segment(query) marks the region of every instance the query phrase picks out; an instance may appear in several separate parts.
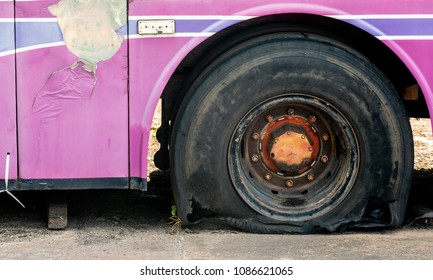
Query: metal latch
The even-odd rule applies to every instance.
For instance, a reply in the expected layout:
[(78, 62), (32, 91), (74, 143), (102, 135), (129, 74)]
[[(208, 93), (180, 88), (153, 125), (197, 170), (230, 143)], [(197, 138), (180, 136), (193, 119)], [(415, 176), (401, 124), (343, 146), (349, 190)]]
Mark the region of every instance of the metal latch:
[(141, 35), (150, 35), (169, 34), (174, 34), (175, 32), (175, 20), (139, 20), (138, 23), (138, 34)]

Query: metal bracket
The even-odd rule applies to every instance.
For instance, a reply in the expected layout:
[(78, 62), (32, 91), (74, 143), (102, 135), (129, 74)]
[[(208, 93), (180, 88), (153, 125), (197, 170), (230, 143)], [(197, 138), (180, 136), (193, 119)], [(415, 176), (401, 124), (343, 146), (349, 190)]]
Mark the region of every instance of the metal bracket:
[(170, 34), (174, 34), (175, 32), (175, 20), (139, 20), (138, 23), (138, 34), (141, 35), (151, 35)]
[(68, 207), (66, 198), (66, 194), (61, 192), (54, 192), (47, 195), (47, 225), (48, 229), (55, 230), (59, 230), (67, 228), (68, 218)]
[(5, 190), (1, 190), (0, 193), (5, 192), (15, 200), (24, 208), (25, 208), (24, 204), (19, 201), (18, 198), (13, 195), (8, 189), (9, 172), (10, 160), (10, 153), (8, 152), (6, 156), (5, 169)]

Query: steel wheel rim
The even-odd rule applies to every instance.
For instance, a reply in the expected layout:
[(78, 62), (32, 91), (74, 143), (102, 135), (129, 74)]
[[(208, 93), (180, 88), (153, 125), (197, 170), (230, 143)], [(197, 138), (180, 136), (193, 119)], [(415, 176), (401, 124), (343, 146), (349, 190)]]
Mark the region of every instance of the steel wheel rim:
[[(342, 202), (351, 190), (358, 176), (360, 151), (356, 134), (346, 117), (336, 108), (326, 101), (310, 95), (298, 94), (294, 95), (285, 95), (264, 101), (248, 112), (238, 124), (230, 140), (228, 155), (229, 174), (234, 187), (243, 200), (253, 209), (264, 216), (283, 221), (301, 221), (325, 214)], [(300, 154), (293, 157), (290, 154)]]

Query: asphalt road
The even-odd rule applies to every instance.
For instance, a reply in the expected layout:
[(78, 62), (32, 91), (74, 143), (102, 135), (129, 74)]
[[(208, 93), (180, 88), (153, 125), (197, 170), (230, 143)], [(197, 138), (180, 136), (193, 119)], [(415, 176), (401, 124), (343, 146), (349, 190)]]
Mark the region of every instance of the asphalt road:
[[(172, 227), (169, 223), (171, 199), (168, 189), (156, 192), (120, 191), (80, 191), (68, 192), (69, 215), (68, 226), (65, 230), (52, 231), (46, 228), (45, 205), (45, 192), (16, 192), (15, 195), (26, 205), (25, 209), (3, 193), (0, 196), (0, 259), (83, 259), (87, 260), (100, 259), (165, 259), (238, 259), (253, 260), (270, 259), (321, 260), (348, 259), (352, 260), (409, 259), (433, 259), (433, 225), (429, 220), (421, 219), (409, 225), (413, 218), (408, 211), (408, 223), (402, 228), (391, 230), (369, 231), (352, 231), (343, 233), (312, 235), (262, 235), (246, 233), (222, 224), (206, 223), (192, 228), (180, 230), (173, 234)], [(427, 207), (433, 200), (433, 196), (429, 186), (433, 186), (433, 176), (431, 170), (417, 172), (413, 184), (414, 193), (412, 203), (421, 203)], [(168, 185), (168, 175), (158, 174), (149, 185), (159, 184)]]

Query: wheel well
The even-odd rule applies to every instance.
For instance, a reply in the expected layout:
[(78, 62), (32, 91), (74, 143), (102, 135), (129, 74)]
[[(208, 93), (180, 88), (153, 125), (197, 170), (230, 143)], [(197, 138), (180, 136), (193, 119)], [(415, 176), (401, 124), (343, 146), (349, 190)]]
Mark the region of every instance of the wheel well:
[[(409, 116), (414, 117), (429, 117), (426, 103), (414, 77), (401, 60), (384, 44), (368, 33), (350, 24), (334, 19), (315, 15), (301, 14), (285, 14), (261, 17), (242, 22), (226, 29), (216, 34), (208, 39), (189, 53), (178, 67), (169, 81), (163, 93), (162, 125), (158, 132), (158, 140), (161, 144), (161, 149), (155, 156), (155, 165), (162, 169), (168, 169), (168, 145), (170, 134), (170, 122), (175, 119), (178, 106), (186, 97), (187, 89), (200, 73), (217, 57), (229, 49), (242, 42), (261, 35), (277, 32), (290, 31), (308, 32), (328, 37), (341, 42), (360, 52), (376, 65), (388, 78), (396, 89), (402, 100)], [(411, 98), (405, 98), (408, 94)]]

